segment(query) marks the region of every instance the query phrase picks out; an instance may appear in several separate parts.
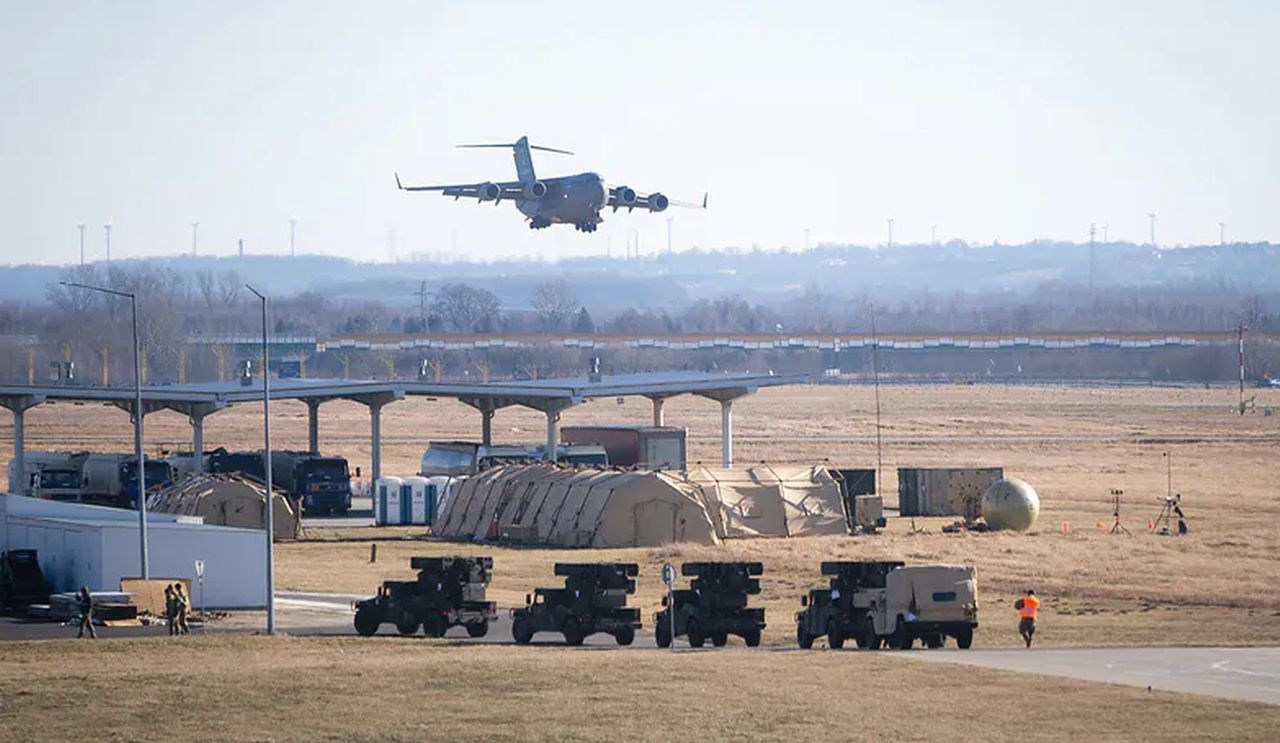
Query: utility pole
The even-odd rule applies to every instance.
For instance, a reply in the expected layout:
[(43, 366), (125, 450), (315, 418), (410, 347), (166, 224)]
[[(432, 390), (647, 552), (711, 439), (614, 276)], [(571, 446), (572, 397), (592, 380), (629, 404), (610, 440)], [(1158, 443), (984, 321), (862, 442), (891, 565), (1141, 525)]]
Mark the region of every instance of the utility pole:
[(806, 252), (810, 250), (811, 246), (810, 235), (810, 228), (805, 227), (804, 231), (805, 237), (805, 248)]
[(290, 257), (292, 258), (296, 257), (296, 244), (295, 240), (296, 236), (296, 228), (297, 220), (292, 218), (289, 219), (290, 231)]
[(192, 232), (192, 255), (194, 258), (197, 254), (198, 242), (198, 232), (199, 222), (191, 222)]
[(78, 224), (79, 236), (80, 266), (83, 268), (85, 264), (85, 235), (86, 225), (82, 224)]
[(1225, 247), (1225, 223), (1220, 221), (1218, 223), (1220, 234), (1220, 248)]
[(1245, 324), (1241, 323), (1237, 328), (1238, 341), (1239, 377), (1239, 411), (1242, 417), (1245, 412), (1244, 394), (1245, 372), (1245, 350), (1243, 338), (1248, 328)]
[(1104, 244), (1108, 244), (1109, 242), (1108, 232), (1109, 228), (1109, 224), (1105, 224), (1102, 226), (1103, 236), (1103, 240)]
[(1089, 228), (1088, 285), (1090, 291), (1093, 291), (1095, 286), (1095, 241), (1096, 227), (1094, 223), (1091, 223)]
[(938, 246), (936, 229), (937, 231), (937, 226), (938, 225), (934, 224), (930, 226), (931, 232), (931, 242), (932, 246), (936, 247)]
[(1146, 215), (1149, 219), (1150, 237), (1150, 241), (1153, 248), (1158, 248), (1156, 241), (1155, 231), (1156, 217), (1156, 212), (1150, 212)]
[(417, 292), (419, 300), (419, 308), (420, 314), (419, 318), (423, 328), (423, 332), (426, 332), (427, 302), (428, 293), (426, 280), (420, 282), (419, 290)]
[(107, 262), (110, 263), (111, 259), (111, 237), (112, 225), (109, 223), (104, 225), (105, 235), (106, 257)]
[(634, 257), (638, 259), (640, 255), (640, 240), (639, 236), (638, 229), (633, 229), (634, 240), (635, 244), (634, 253)]
[(887, 218), (888, 230), (888, 238), (887, 247), (892, 249), (893, 243), (893, 230), (894, 218)]

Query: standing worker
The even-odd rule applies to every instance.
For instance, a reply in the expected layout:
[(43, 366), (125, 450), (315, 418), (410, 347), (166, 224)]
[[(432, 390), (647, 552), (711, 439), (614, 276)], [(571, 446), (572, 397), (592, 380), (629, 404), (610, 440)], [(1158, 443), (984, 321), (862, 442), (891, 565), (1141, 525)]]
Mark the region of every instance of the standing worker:
[(175, 583), (175, 598), (177, 613), (177, 618), (178, 628), (181, 634), (189, 634), (190, 629), (187, 621), (191, 604), (184, 590), (182, 583)]
[(177, 623), (176, 596), (172, 585), (166, 585), (164, 590), (165, 604), (165, 617), (169, 635), (172, 636), (176, 635), (178, 630)]
[(93, 625), (92, 618), (93, 607), (92, 600), (87, 584), (81, 588), (78, 597), (78, 601), (80, 613), (80, 619), (79, 632), (76, 639), (83, 638), (87, 629), (90, 639), (97, 639), (96, 632)]
[(1025, 641), (1027, 649), (1031, 647), (1033, 636), (1035, 632), (1037, 611), (1040, 605), (1040, 601), (1035, 595), (1034, 590), (1028, 589), (1025, 596), (1015, 601), (1015, 607), (1019, 612), (1019, 633)]

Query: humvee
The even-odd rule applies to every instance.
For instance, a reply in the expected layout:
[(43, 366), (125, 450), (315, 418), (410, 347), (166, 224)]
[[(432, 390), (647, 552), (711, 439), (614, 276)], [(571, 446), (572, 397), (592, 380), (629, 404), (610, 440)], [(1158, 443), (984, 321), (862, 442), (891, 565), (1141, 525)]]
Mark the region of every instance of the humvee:
[(566, 577), (563, 588), (539, 588), (526, 597), (526, 606), (511, 610), (513, 639), (519, 644), (529, 644), (535, 632), (557, 632), (563, 635), (565, 643), (572, 646), (581, 645), (586, 637), (601, 632), (613, 635), (618, 645), (627, 646), (634, 641), (635, 631), (641, 627), (640, 610), (626, 606), (627, 595), (634, 593), (638, 565), (633, 563), (557, 563), (554, 568), (556, 575)]
[(492, 568), (492, 557), (449, 557), (413, 557), (410, 562), (412, 568), (419, 571), (416, 581), (385, 581), (375, 597), (355, 603), (354, 627), (361, 636), (370, 636), (376, 633), (382, 623), (393, 623), (402, 635), (412, 635), (421, 627), (427, 636), (442, 637), (451, 626), (463, 625), (470, 637), (477, 638), (486, 636), (490, 622), (496, 620), (496, 604), (486, 600), (485, 593)]
[(693, 578), (688, 589), (676, 590), (671, 593), (672, 602), (663, 596), (664, 609), (655, 615), (655, 636), (658, 647), (669, 648), (673, 641), (672, 612), (675, 620), (674, 636), (686, 636), (691, 647), (702, 647), (708, 638), (716, 648), (725, 646), (729, 634), (740, 636), (749, 647), (758, 646), (765, 623), (765, 609), (747, 607), (747, 597), (761, 592), (758, 577), (764, 571), (760, 562), (698, 562), (682, 564), (681, 575)]
[(803, 608), (797, 615), (797, 642), (803, 648), (811, 647), (815, 638), (826, 634), (830, 648), (839, 649), (847, 638), (852, 638), (860, 648), (869, 650), (886, 646), (908, 650), (918, 638), (929, 648), (941, 648), (950, 635), (963, 650), (971, 647), (974, 630), (978, 627), (976, 586), (973, 568), (943, 565), (906, 567), (900, 562), (822, 563), (823, 574), (833, 576), (830, 589), (813, 591), (801, 600)]

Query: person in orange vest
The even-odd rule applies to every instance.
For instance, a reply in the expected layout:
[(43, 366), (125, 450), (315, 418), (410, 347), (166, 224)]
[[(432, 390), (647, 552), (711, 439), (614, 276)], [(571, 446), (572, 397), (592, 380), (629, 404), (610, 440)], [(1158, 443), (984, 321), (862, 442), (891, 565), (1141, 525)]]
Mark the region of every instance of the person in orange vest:
[(1028, 589), (1025, 596), (1015, 601), (1015, 607), (1019, 612), (1019, 633), (1025, 641), (1027, 649), (1031, 647), (1033, 636), (1035, 632), (1037, 611), (1040, 605), (1040, 601), (1035, 595), (1034, 590)]

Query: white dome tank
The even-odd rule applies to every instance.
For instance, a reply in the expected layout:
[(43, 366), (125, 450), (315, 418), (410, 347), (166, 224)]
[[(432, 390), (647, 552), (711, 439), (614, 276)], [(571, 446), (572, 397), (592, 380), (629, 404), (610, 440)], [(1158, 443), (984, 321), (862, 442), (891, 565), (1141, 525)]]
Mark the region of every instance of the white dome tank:
[(1031, 485), (1022, 480), (1014, 478), (1006, 478), (997, 481), (990, 486), (984, 494), (981, 501), (981, 512), (989, 527), (993, 530), (1011, 529), (1017, 531), (1026, 531), (1034, 525), (1038, 517), (1040, 509), (1040, 501), (1037, 493)]

